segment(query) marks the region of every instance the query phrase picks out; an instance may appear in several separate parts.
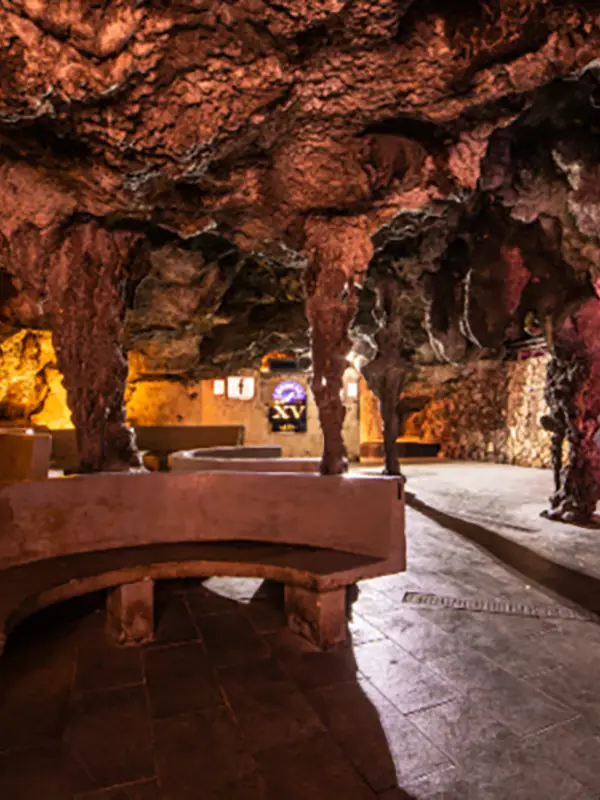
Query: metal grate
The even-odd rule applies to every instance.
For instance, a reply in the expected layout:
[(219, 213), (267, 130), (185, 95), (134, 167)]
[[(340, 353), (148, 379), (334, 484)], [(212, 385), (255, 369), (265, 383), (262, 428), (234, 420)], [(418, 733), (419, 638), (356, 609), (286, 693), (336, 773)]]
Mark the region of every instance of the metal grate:
[(409, 591), (404, 593), (402, 600), (403, 603), (422, 606), (428, 608), (438, 608), (520, 616), (527, 617), (552, 618), (570, 620), (600, 622), (600, 617), (594, 613), (575, 610), (561, 605), (537, 606), (495, 600), (465, 599)]

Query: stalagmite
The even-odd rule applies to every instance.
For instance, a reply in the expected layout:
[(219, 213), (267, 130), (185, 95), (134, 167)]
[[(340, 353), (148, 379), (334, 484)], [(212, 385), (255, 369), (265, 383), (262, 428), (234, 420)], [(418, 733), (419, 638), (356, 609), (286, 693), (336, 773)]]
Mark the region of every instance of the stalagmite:
[(383, 428), (385, 473), (392, 475), (401, 475), (396, 443), (400, 430), (399, 401), (406, 373), (406, 362), (401, 359), (400, 350), (403, 339), (404, 328), (398, 305), (402, 295), (402, 287), (391, 274), (376, 279), (376, 285), (379, 309), (383, 316), (382, 324), (375, 337), (378, 348), (378, 354), (363, 370), (364, 374), (369, 386), (379, 399)]
[(343, 375), (348, 365), (347, 359), (351, 346), (349, 331), (357, 309), (356, 286), (367, 267), (372, 254), (372, 246), (366, 226), (361, 220), (343, 219), (311, 219), (306, 224), (307, 239), (305, 249), (308, 260), (305, 280), (306, 294), (306, 311), (311, 329), (313, 364), (312, 388), (319, 411), (319, 417), (324, 439), (324, 448), (321, 465), (321, 473), (327, 475), (341, 474), (347, 468), (346, 453), (342, 432), (345, 410), (342, 398)]
[[(550, 519), (585, 524), (591, 521), (600, 497), (600, 457), (596, 438), (600, 425), (600, 345), (598, 338), (600, 323), (600, 301), (591, 299), (567, 321), (555, 339), (552, 359), (548, 367), (546, 390), (546, 400), (551, 411), (541, 419), (542, 425), (550, 432), (555, 486), (555, 491), (550, 500), (552, 506), (542, 514)], [(566, 440), (567, 444), (566, 461), (564, 457), (564, 444)]]
[(138, 236), (120, 231), (111, 232), (92, 221), (72, 226), (50, 257), (48, 285), (53, 340), (76, 430), (81, 473), (139, 468), (141, 464), (133, 433), (125, 424), (124, 394), (127, 376), (127, 362), (123, 349), (122, 339), (125, 308), (125, 270)]

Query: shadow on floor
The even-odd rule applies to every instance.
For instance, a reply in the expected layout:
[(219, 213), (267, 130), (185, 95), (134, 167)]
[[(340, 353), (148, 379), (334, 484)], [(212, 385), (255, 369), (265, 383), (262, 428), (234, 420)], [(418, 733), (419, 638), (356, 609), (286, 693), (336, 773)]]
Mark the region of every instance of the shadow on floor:
[(450, 530), (477, 545), (498, 560), (528, 579), (539, 584), (562, 598), (569, 601), (594, 614), (600, 614), (600, 580), (592, 576), (553, 561), (530, 549), (501, 535), (497, 532), (452, 515), (428, 505), (413, 494), (407, 493), (406, 501), (409, 506), (446, 529)]
[(365, 800), (382, 796), (396, 800), (417, 800), (398, 785), (397, 769), (378, 710), (362, 688), (352, 646), (322, 653), (284, 627), (282, 586), (264, 581), (252, 596), (237, 600), (212, 591), (200, 581), (159, 582), (156, 599), (156, 642), (145, 648), (121, 648), (104, 634), (104, 593), (77, 598), (38, 613), (16, 628), (0, 661), (0, 798), (27, 800), (37, 797), (102, 800), (126, 784), (134, 800), (180, 800), (184, 798), (269, 800), (273, 798), (329, 800), (336, 796)]

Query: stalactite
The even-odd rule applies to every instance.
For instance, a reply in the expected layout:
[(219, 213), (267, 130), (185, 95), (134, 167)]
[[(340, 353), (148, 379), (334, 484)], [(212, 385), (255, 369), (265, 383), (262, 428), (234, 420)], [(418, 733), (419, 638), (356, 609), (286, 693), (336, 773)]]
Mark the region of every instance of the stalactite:
[(305, 248), (308, 264), (305, 277), (306, 297), (306, 312), (311, 328), (313, 368), (312, 389), (319, 411), (319, 417), (324, 439), (324, 449), (321, 465), (321, 473), (327, 475), (343, 473), (347, 467), (346, 451), (342, 433), (345, 411), (342, 395), (344, 373), (348, 365), (347, 358), (351, 348), (349, 330), (357, 309), (356, 284), (366, 269), (372, 254), (372, 246), (366, 226), (361, 220), (343, 219), (310, 219), (306, 225), (307, 240)]
[(113, 471), (139, 468), (141, 464), (133, 433), (125, 424), (124, 394), (127, 376), (127, 361), (123, 350), (122, 339), (125, 308), (125, 269), (138, 236), (120, 231), (110, 232), (92, 221), (72, 226), (50, 257), (49, 294), (53, 340), (76, 430), (81, 472)]
[(378, 397), (383, 425), (385, 473), (391, 475), (401, 475), (396, 442), (400, 434), (400, 423), (399, 402), (407, 367), (400, 354), (400, 349), (403, 340), (404, 328), (399, 306), (402, 295), (402, 288), (397, 280), (391, 274), (375, 279), (379, 311), (382, 315), (382, 324), (375, 337), (378, 350), (376, 357), (362, 370), (371, 391)]
[[(550, 500), (551, 508), (543, 513), (547, 518), (566, 522), (587, 523), (592, 519), (600, 496), (600, 457), (596, 438), (600, 425), (600, 361), (596, 343), (600, 302), (592, 299), (566, 324), (555, 340), (552, 359), (548, 367), (545, 397), (550, 411), (541, 420), (542, 425), (550, 432), (555, 490)], [(564, 444), (566, 440), (567, 454), (564, 460)]]

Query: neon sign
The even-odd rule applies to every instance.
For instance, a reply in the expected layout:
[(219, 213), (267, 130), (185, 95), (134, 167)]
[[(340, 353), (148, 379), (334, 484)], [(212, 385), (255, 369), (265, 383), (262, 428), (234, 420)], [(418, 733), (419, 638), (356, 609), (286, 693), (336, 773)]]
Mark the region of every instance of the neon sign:
[(269, 423), (273, 432), (291, 432), (302, 433), (307, 431), (307, 398), (306, 391), (300, 383), (292, 380), (286, 380), (278, 384), (273, 391), (272, 398), (268, 414)]

